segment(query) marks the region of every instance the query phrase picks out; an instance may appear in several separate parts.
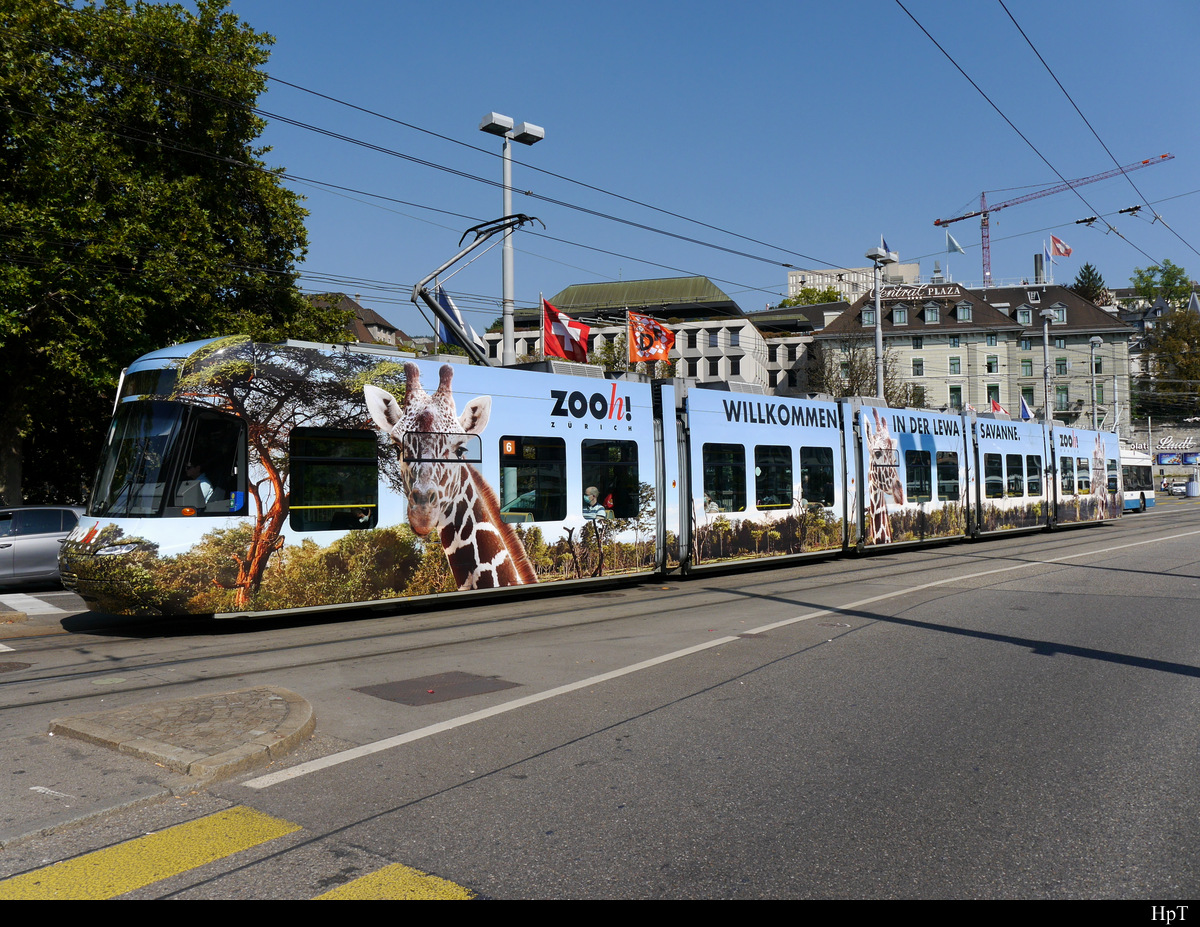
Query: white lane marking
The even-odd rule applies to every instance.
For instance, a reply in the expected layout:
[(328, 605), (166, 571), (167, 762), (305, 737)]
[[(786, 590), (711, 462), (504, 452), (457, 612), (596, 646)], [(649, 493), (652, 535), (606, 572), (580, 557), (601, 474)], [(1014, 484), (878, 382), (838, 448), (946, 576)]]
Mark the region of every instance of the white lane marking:
[(0, 644), (0, 652), (10, 652), (14, 649), (4, 644)]
[(44, 614), (63, 613), (67, 610), (59, 608), (30, 595), (14, 593), (12, 594), (0, 595), (0, 602), (12, 609), (29, 615), (36, 614)]
[(1200, 530), (1055, 557), (1020, 563), (937, 580), (818, 610), (751, 629), (734, 636), (725, 636), (548, 690), (500, 704), (399, 735), (338, 753), (246, 781), (243, 785), (255, 789), (263, 789), (348, 762), (579, 690), (736, 641), (743, 635), (763, 633), (798, 623), (949, 584), (957, 584), (984, 577), (1085, 557), (1093, 558), (1116, 551), (1200, 534)]

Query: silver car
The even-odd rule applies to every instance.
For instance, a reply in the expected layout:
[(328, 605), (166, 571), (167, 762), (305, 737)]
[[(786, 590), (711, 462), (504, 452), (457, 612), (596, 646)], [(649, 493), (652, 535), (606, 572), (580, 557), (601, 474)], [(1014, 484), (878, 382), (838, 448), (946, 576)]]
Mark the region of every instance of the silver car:
[(64, 506), (25, 506), (0, 509), (0, 586), (31, 582), (56, 581), (59, 577), (58, 557), (62, 541), (75, 526), (84, 510), (78, 507)]

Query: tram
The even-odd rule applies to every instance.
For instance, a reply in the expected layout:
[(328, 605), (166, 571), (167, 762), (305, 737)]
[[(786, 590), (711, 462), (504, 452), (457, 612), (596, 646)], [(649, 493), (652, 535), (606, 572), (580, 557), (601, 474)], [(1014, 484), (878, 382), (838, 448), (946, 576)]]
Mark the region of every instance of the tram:
[(1152, 459), (1150, 454), (1122, 448), (1120, 460), (1122, 476), (1124, 510), (1144, 512), (1147, 508), (1155, 506), (1155, 486), (1152, 470)]
[(1110, 520), (1123, 512), (1116, 435), (974, 415), (888, 408), (863, 399), (826, 401), (737, 393), (680, 380), (643, 381), (574, 375), (423, 360), (371, 345), (265, 344), (237, 336), (174, 346), (139, 358), (124, 372), (88, 511), (62, 547), (62, 581), (97, 611), (127, 614), (212, 614), (220, 617), (420, 602), (432, 598), (521, 591), (556, 582), (596, 583), (669, 573), (690, 574), (747, 561), (784, 560)]

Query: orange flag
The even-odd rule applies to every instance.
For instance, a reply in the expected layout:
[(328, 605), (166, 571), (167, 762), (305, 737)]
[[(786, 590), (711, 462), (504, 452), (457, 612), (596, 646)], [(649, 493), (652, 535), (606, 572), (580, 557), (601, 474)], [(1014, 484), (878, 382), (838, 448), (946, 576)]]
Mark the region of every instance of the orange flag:
[(674, 333), (650, 317), (628, 311), (628, 332), (627, 337), (630, 363), (661, 361), (667, 360), (669, 352), (675, 341)]

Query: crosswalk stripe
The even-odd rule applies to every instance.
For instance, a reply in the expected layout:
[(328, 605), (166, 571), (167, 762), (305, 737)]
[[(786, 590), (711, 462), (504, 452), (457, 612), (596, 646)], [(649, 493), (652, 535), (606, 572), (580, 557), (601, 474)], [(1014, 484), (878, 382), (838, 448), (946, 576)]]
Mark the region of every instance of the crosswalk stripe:
[(22, 612), (28, 615), (66, 613), (66, 610), (57, 607), (34, 596), (20, 593), (13, 593), (0, 596), (0, 602), (15, 611)]
[(475, 898), (474, 894), (465, 888), (449, 881), (400, 864), (393, 864), (319, 895), (316, 900), (470, 900)]
[(263, 814), (250, 808), (238, 806), (227, 810), (9, 879), (0, 882), (0, 900), (27, 899), (76, 899), (97, 900), (115, 897), (300, 830), (299, 825)]

